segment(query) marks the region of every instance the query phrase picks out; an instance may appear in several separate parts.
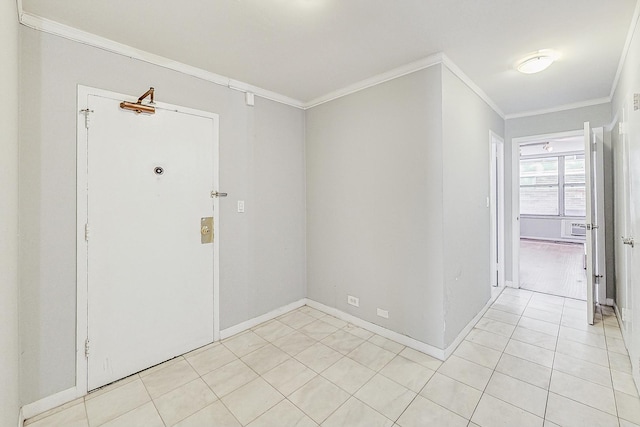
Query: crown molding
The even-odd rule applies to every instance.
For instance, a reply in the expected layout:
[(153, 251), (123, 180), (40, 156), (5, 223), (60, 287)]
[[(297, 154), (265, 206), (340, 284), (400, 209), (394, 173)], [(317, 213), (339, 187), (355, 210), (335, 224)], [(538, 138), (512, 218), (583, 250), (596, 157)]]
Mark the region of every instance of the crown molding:
[(618, 85), (619, 81), (630, 47), (634, 34), (640, 18), (640, 0), (636, 1), (636, 5), (630, 26), (627, 35), (618, 66), (612, 85), (611, 91), (609, 97), (610, 100), (612, 100)]
[(609, 97), (603, 97), (590, 100), (567, 104), (545, 109), (535, 110), (528, 111), (519, 113), (509, 114), (504, 117), (506, 121), (507, 120), (528, 117), (551, 113), (553, 113), (586, 107), (610, 103), (612, 99)]
[(90, 33), (50, 20), (24, 12), (21, 8), (21, 1), (17, 0), (19, 9), (19, 20), (22, 25), (40, 31), (58, 36), (83, 44), (99, 48), (106, 51), (122, 55), (205, 80), (237, 91), (253, 93), (257, 96), (297, 108), (303, 108), (303, 102), (283, 95), (217, 74), (154, 54)]

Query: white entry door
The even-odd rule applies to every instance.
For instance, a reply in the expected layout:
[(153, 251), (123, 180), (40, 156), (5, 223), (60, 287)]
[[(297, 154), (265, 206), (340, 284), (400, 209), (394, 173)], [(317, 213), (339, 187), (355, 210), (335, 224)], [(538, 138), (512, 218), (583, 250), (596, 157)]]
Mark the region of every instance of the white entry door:
[(595, 308), (596, 301), (595, 280), (596, 253), (595, 248), (595, 234), (594, 223), (596, 219), (596, 208), (594, 187), (594, 174), (595, 166), (593, 149), (594, 145), (592, 141), (593, 135), (590, 123), (586, 122), (584, 126), (585, 167), (586, 219), (585, 218), (586, 229), (586, 272), (587, 294), (587, 320), (589, 324), (594, 324)]
[(217, 137), (217, 119), (202, 116), (178, 107), (158, 107), (154, 115), (138, 114), (118, 108), (121, 100), (103, 96), (89, 95), (87, 100), (90, 122), (87, 133), (87, 243), (88, 391), (214, 341), (214, 287), (213, 244), (201, 244), (201, 218), (214, 216), (211, 193), (214, 188), (214, 142)]

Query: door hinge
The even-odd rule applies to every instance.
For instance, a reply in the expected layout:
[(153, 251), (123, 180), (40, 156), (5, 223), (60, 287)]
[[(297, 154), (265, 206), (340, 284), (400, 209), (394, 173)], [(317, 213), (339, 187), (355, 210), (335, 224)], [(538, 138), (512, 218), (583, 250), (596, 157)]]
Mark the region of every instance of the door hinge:
[(89, 225), (87, 222), (85, 225), (85, 241), (87, 241), (89, 240), (90, 230)]
[(88, 338), (85, 341), (85, 357), (87, 358), (89, 357), (90, 349), (90, 342)]
[(85, 128), (89, 129), (90, 125), (90, 113), (92, 113), (95, 111), (87, 108), (85, 109), (80, 110), (81, 113), (84, 114), (85, 120)]
[(640, 93), (634, 93), (633, 98), (633, 103), (634, 111), (636, 111), (640, 110)]
[(619, 134), (620, 135), (624, 135), (625, 133), (625, 124), (624, 122), (620, 122), (618, 126)]

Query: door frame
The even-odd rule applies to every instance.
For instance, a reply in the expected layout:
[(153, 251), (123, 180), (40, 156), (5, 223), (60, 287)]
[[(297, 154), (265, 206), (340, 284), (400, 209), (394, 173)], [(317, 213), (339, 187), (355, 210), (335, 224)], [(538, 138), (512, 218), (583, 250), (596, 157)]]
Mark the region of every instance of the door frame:
[(584, 129), (580, 129), (570, 131), (542, 134), (512, 138), (512, 145), (511, 173), (512, 179), (512, 198), (511, 202), (512, 209), (511, 213), (512, 233), (512, 286), (516, 288), (520, 288), (519, 268), (520, 254), (520, 184), (519, 180), (520, 174), (519, 168), (520, 160), (520, 146), (523, 144), (539, 142), (555, 138), (578, 137), (584, 135)]
[[(86, 123), (90, 120), (90, 112), (85, 112), (87, 96), (93, 95), (136, 102), (137, 97), (86, 86), (78, 85), (77, 90), (76, 167), (77, 186), (76, 191), (76, 346), (76, 388), (78, 397), (86, 395), (88, 391), (88, 363), (84, 353), (88, 335), (88, 248), (85, 228), (88, 218), (88, 156), (87, 147), (88, 135)], [(220, 327), (219, 316), (220, 312), (219, 293), (220, 271), (219, 273), (220, 207), (218, 198), (212, 198), (213, 212), (215, 228), (215, 238), (213, 244), (213, 320), (214, 342), (220, 340)], [(219, 191), (219, 118), (218, 114), (160, 102), (155, 103), (156, 108), (189, 114), (212, 119), (214, 127), (213, 148), (213, 187), (210, 191)]]
[[(505, 245), (504, 200), (505, 196), (504, 187), (504, 139), (491, 130), (489, 131), (490, 153), (490, 243), (490, 260), (491, 282), (491, 286), (503, 287), (505, 284)], [(497, 276), (495, 286), (494, 283), (494, 269), (497, 269)]]

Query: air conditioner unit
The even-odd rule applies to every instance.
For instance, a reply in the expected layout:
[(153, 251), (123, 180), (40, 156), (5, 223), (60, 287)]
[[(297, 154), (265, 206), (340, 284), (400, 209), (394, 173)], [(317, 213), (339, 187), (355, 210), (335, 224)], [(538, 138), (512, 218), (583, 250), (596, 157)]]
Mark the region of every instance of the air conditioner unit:
[(562, 223), (561, 236), (564, 238), (585, 237), (586, 233), (586, 227), (585, 222), (573, 220), (563, 220)]

